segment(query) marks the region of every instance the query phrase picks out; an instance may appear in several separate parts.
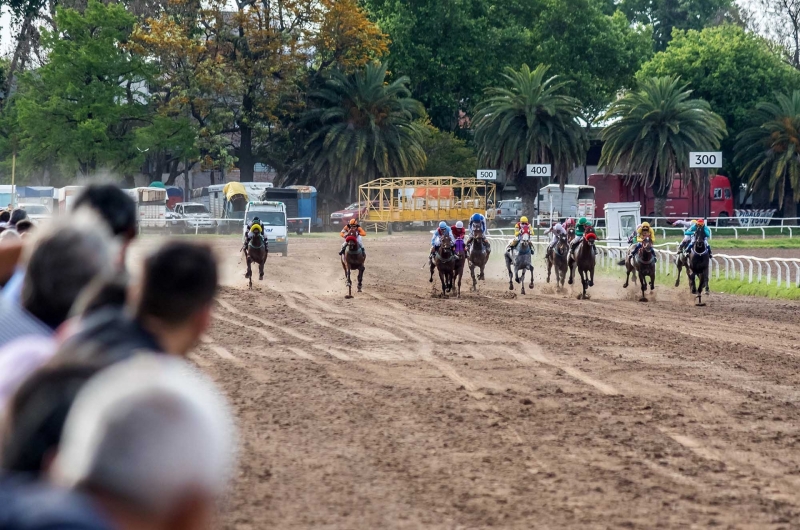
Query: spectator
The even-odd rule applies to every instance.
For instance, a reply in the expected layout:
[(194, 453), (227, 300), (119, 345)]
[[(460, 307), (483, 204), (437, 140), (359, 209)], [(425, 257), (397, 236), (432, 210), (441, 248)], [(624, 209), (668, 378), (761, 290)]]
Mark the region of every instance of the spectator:
[(182, 241), (172, 241), (165, 244), (145, 259), (138, 296), (129, 302), (130, 311), (113, 308), (97, 310), (80, 324), (80, 329), (67, 340), (56, 356), (61, 362), (90, 361), (104, 365), (128, 358), (136, 352), (143, 350), (184, 356), (193, 348), (210, 323), (211, 308), (218, 281), (216, 262), (210, 247)]
[(89, 495), (116, 528), (149, 530), (172, 529), (200, 530), (210, 527), (216, 499), (224, 490), (231, 471), (234, 435), (228, 407), (211, 383), (180, 360), (143, 356), (113, 366), (93, 377), (79, 393), (67, 418), (58, 452), (49, 475), (55, 484)]
[(17, 223), (26, 219), (27, 219), (27, 213), (24, 209), (19, 208), (12, 210), (8, 223), (9, 227), (16, 227)]
[[(22, 307), (5, 300), (0, 300), (0, 346), (5, 346), (15, 339), (29, 335), (49, 336), (66, 319), (71, 307), (83, 288), (95, 277), (109, 272), (111, 259), (111, 244), (100, 229), (90, 230), (77, 222), (46, 234), (35, 245), (28, 261), (27, 273), (22, 286)], [(5, 349), (0, 349), (0, 358), (9, 352)]]
[(32, 222), (27, 219), (23, 219), (25, 220), (18, 221), (15, 226), (16, 231), (22, 238), (32, 230), (34, 226)]
[(2, 210), (1, 212), (0, 210), (0, 225), (5, 226), (9, 221), (11, 216), (10, 212), (6, 210)]

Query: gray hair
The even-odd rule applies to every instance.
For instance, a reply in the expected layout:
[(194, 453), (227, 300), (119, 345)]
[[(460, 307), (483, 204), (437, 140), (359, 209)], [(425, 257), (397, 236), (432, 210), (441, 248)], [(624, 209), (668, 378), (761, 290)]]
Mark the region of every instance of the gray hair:
[(66, 218), (60, 227), (53, 226), (38, 237), (31, 248), (21, 294), (21, 303), (28, 311), (50, 327), (55, 328), (66, 319), (72, 306), (81, 292), (95, 277), (112, 273), (114, 260), (114, 245), (107, 230), (92, 217), (81, 216)]
[(233, 464), (234, 432), (230, 412), (226, 402), (204, 376), (180, 359), (143, 355), (114, 365), (91, 379), (78, 395), (66, 421), (59, 452), (54, 463), (53, 475), (56, 482), (71, 488), (88, 486), (127, 504), (134, 509), (157, 515), (168, 513), (189, 493), (217, 496), (224, 491)]

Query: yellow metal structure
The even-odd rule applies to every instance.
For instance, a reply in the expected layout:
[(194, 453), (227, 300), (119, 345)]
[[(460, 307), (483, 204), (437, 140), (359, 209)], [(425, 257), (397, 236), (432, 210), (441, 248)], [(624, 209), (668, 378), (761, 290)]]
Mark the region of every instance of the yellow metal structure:
[(495, 183), (480, 180), (451, 177), (408, 177), (378, 179), (359, 186), (359, 202), (362, 209), (366, 206), (366, 212), (361, 218), (361, 223), (380, 229), (387, 229), (390, 223), (407, 224), (415, 222), (435, 223), (441, 221), (454, 222), (458, 220), (466, 221), (475, 213), (481, 213), (489, 219), (495, 218)]

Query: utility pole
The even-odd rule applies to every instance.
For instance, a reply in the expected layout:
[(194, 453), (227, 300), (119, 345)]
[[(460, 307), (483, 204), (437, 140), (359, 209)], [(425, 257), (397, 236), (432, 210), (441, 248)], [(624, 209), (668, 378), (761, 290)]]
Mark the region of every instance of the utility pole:
[(17, 202), (16, 197), (15, 174), (16, 149), (14, 149), (12, 155), (12, 163), (11, 184), (12, 188), (11, 201), (12, 211), (16, 206)]

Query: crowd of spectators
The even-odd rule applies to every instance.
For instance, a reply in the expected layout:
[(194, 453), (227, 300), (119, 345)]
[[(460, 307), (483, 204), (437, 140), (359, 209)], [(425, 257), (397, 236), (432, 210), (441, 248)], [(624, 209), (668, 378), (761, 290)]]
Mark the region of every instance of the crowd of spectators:
[(73, 204), (72, 211), (46, 224), (33, 224), (22, 209), (0, 212), (0, 529), (197, 530), (210, 527), (216, 505), (232, 470), (235, 442), (229, 407), (210, 381), (185, 358), (210, 325), (211, 309), (218, 283), (217, 263), (209, 246), (177, 240), (166, 240), (145, 255), (129, 251), (137, 235), (137, 212), (134, 202), (114, 184), (89, 185)]

